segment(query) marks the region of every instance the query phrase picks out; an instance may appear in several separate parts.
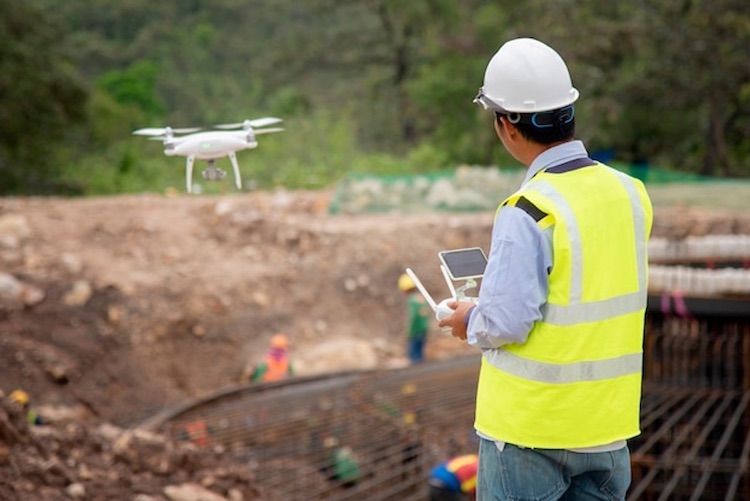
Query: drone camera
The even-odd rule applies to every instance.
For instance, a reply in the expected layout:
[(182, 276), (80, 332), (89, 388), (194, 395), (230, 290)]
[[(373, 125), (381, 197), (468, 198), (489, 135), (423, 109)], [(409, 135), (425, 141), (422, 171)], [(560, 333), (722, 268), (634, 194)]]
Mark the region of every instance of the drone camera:
[(222, 179), (226, 176), (226, 172), (219, 168), (214, 167), (212, 168), (207, 168), (202, 172), (202, 176), (205, 180), (210, 181), (217, 181)]

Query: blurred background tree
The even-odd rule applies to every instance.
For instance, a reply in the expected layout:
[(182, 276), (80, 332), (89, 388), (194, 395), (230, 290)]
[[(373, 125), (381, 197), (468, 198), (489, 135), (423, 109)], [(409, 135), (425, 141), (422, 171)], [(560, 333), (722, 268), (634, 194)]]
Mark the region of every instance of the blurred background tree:
[(0, 102), (0, 182), (1, 192), (12, 193), (23, 192), (52, 193), (69, 189), (59, 182), (63, 159), (56, 154), (55, 144), (65, 140), (68, 127), (84, 120), (87, 94), (83, 83), (66, 54), (64, 45), (60, 42), (65, 30), (45, 16), (44, 11), (28, 3), (2, 0), (0, 4)]
[(130, 135), (134, 129), (150, 126), (205, 126), (274, 114), (285, 120), (286, 133), (264, 136), (257, 150), (239, 155), (243, 176), (251, 187), (328, 188), (349, 172), (392, 173), (437, 171), (465, 164), (517, 167), (494, 138), (490, 116), (470, 103), (481, 83), (486, 62), (506, 39), (529, 35), (549, 43), (565, 57), (582, 96), (577, 106), (578, 134), (593, 151), (603, 152), (621, 162), (650, 164), (671, 170), (717, 176), (750, 176), (750, 64), (743, 54), (750, 41), (750, 12), (741, 0), (646, 0), (604, 3), (593, 0), (528, 0), (524, 2), (477, 0), (374, 0), (176, 1), (124, 0), (114, 3), (89, 0), (0, 2), (3, 42), (0, 46), (0, 193), (68, 193), (101, 194), (155, 190), (181, 185), (184, 167), (180, 159), (164, 157), (158, 144)]

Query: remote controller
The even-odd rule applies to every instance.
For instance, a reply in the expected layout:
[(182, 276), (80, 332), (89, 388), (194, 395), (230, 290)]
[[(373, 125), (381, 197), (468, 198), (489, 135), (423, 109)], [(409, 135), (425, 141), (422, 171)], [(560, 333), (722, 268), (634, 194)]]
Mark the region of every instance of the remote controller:
[(438, 303), (437, 307), (435, 310), (435, 314), (438, 321), (442, 320), (451, 316), (454, 312), (454, 310), (448, 306), (448, 303), (456, 300), (453, 298), (447, 298)]

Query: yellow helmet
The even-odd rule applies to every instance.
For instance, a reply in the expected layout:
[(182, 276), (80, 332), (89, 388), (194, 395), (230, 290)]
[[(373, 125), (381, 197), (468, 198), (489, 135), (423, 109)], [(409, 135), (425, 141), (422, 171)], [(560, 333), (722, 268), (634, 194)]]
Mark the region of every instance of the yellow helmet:
[(399, 278), (398, 282), (398, 286), (401, 291), (408, 291), (414, 289), (416, 286), (413, 280), (408, 274), (404, 273)]
[(28, 394), (21, 390), (15, 390), (9, 396), (11, 401), (19, 404), (24, 405), (28, 404), (30, 399)]
[(287, 348), (289, 345), (289, 341), (286, 335), (282, 333), (279, 333), (274, 335), (271, 339), (271, 346), (275, 348)]

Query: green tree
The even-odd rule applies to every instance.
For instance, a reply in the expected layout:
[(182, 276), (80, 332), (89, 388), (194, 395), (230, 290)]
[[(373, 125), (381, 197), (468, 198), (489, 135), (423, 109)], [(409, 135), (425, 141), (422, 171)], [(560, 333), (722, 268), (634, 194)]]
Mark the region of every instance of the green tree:
[(748, 152), (750, 67), (743, 52), (750, 42), (750, 12), (742, 0), (685, 0), (681, 1), (655, 0), (604, 3), (593, 0), (581, 0), (574, 2), (559, 2), (554, 13), (585, 27), (586, 37), (581, 37), (581, 30), (561, 32), (557, 37), (570, 51), (575, 76), (582, 92), (582, 100), (587, 122), (585, 131), (596, 145), (614, 148), (621, 159), (628, 161), (646, 160), (664, 166), (711, 175), (748, 175)]
[[(715, 175), (747, 175), (750, 158), (750, 70), (743, 53), (750, 40), (750, 14), (741, 0), (644, 0), (637, 2), (603, 2), (596, 0), (413, 0), (310, 0), (240, 1), (124, 0), (120, 2), (30, 0), (15, 6), (6, 1), (2, 6), (5, 45), (0, 47), (3, 89), (16, 86), (4, 106), (0, 155), (6, 184), (19, 182), (38, 172), (37, 180), (51, 178), (41, 166), (19, 169), (46, 147), (51, 170), (63, 168), (70, 178), (99, 191), (111, 181), (109, 190), (148, 189), (149, 183), (162, 186), (168, 161), (153, 152), (156, 146), (131, 136), (132, 129), (148, 126), (205, 126), (271, 114), (283, 117), (288, 132), (264, 141), (248, 162), (261, 186), (283, 183), (298, 187), (327, 185), (350, 170), (381, 172), (449, 168), (459, 164), (518, 165), (500, 149), (488, 115), (470, 103), (482, 81), (484, 65), (504, 40), (527, 35), (550, 43), (564, 56), (582, 96), (577, 105), (578, 135), (593, 149), (614, 149), (617, 159), (631, 162), (646, 159), (660, 166)], [(72, 96), (88, 87), (93, 89), (87, 109), (91, 121), (84, 127), (71, 126), (81, 107)], [(49, 112), (39, 113), (44, 104), (58, 103)], [(64, 134), (67, 142), (50, 141)], [(19, 29), (18, 15), (28, 24)], [(40, 95), (35, 86), (49, 89)]]
[(105, 74), (97, 80), (97, 87), (107, 93), (119, 104), (125, 106), (133, 106), (139, 109), (145, 119), (156, 119), (163, 116), (164, 108), (155, 92), (158, 73), (158, 67), (150, 61), (138, 61), (133, 64), (123, 71), (112, 71)]
[(55, 146), (63, 139), (70, 124), (84, 121), (87, 93), (61, 43), (66, 36), (61, 27), (50, 20), (43, 11), (25, 2), (2, 0), (0, 4), (0, 64), (0, 174), (0, 193), (48, 192), (60, 189), (57, 183), (60, 173), (60, 165), (55, 157)]

